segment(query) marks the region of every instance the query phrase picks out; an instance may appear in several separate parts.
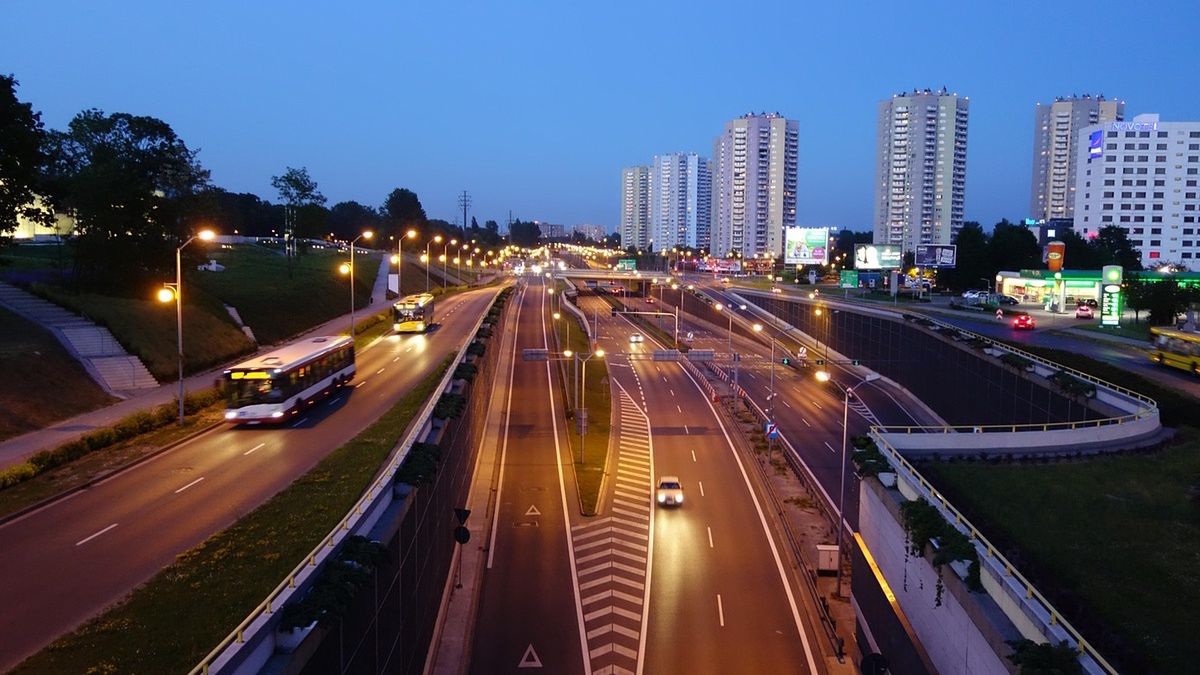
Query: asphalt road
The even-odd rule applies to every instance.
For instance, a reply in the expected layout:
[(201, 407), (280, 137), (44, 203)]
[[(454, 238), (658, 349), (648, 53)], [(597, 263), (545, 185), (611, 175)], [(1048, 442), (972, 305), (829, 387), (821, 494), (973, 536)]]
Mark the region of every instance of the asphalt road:
[(609, 373), (643, 408), (650, 421), (655, 476), (678, 475), (685, 492), (685, 502), (679, 509), (653, 508), (652, 560), (643, 668), (646, 673), (700, 672), (813, 673), (821, 657), (808, 649), (817, 635), (803, 603), (816, 601), (805, 597), (793, 574), (789, 554), (760, 509), (762, 501), (720, 421), (704, 393), (678, 364), (654, 362), (646, 358), (655, 348), (651, 341), (631, 346), (628, 335), (641, 331), (620, 318), (613, 318), (600, 297), (580, 295), (581, 309), (599, 319), (600, 343), (608, 353)]
[(508, 673), (536, 667), (552, 673), (584, 673), (578, 600), (569, 544), (563, 465), (559, 462), (563, 428), (557, 396), (551, 393), (548, 362), (522, 361), (521, 350), (547, 348), (546, 297), (541, 281), (536, 278), (517, 298), (516, 347), (510, 382), (500, 383), (509, 387), (501, 449), (499, 480), (488, 557), (482, 580), (474, 632), (471, 662), (472, 673)]
[(437, 306), (438, 329), (425, 336), (389, 336), (357, 355), (357, 376), (353, 384), (281, 428), (217, 428), (116, 476), (0, 527), (0, 596), (3, 608), (0, 619), (0, 671), (4, 671), (121, 598), (182, 553), (260, 505), (368, 425), (460, 347), (496, 289), (483, 289), (448, 298)]

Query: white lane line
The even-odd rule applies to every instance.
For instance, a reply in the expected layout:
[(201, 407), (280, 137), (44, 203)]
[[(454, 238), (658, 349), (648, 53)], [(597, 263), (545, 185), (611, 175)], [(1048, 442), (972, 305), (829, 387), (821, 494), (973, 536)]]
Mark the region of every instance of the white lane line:
[(671, 396), (675, 396), (673, 389), (669, 389), (670, 393)]
[(678, 404), (677, 406), (677, 411), (680, 413), (682, 413), (681, 407)]
[(400, 357), (398, 356), (392, 359), (393, 362), (397, 362), (398, 361)]
[(812, 401), (811, 401), (814, 406), (819, 409), (823, 409), (821, 405), (814, 400)]
[(405, 353), (411, 352), (412, 348), (413, 347), (409, 347), (405, 349)]
[(244, 456), (247, 456), (251, 454), (265, 446), (265, 443), (261, 443), (253, 448), (243, 453)]
[(693, 451), (692, 449), (691, 454), (693, 462), (697, 462), (697, 460), (694, 449)]
[(811, 425), (805, 418), (801, 418), (805, 425), (809, 427), (811, 427)]
[(114, 523), (87, 537), (77, 542), (76, 542), (75, 546), (79, 546), (117, 527), (118, 523)]
[(712, 535), (711, 531), (711, 527), (706, 527), (710, 549), (714, 548)]
[(791, 408), (792, 406), (785, 400), (782, 401), (785, 406)]
[(698, 481), (699, 488), (701, 496), (705, 496), (703, 485), (702, 481)]
[(719, 622), (721, 627), (725, 627), (722, 599), (720, 594), (717, 594), (717, 602), (719, 618)]
[(380, 374), (384, 372), (386, 367), (382, 367), (376, 371), (376, 375)]
[(339, 398), (332, 399), (330, 403), (332, 405), (340, 404), (344, 399), (344, 397), (337, 397)]
[(684, 425), (685, 434), (689, 434), (690, 436), (690, 431), (687, 425)]
[(366, 380), (364, 380), (355, 385), (355, 387), (356, 389), (361, 387), (365, 385), (366, 384)]
[(307, 421), (307, 417), (303, 418), (302, 418), (290, 426), (293, 428), (297, 427), (301, 425)]
[(175, 494), (178, 494), (186, 490), (204, 480), (204, 477), (202, 476), (174, 491)]
[(828, 441), (825, 441), (824, 443), (828, 449), (832, 452), (836, 452), (836, 450), (830, 445)]

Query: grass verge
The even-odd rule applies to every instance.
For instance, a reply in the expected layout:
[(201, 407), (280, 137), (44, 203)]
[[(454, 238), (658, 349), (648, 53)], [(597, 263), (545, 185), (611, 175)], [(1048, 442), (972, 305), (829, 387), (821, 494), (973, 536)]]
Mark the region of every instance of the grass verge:
[(0, 308), (0, 372), (5, 374), (0, 381), (0, 441), (5, 439), (48, 426), (58, 421), (105, 406), (118, 400), (107, 394), (49, 332), (17, 315)]
[[(595, 514), (606, 466), (611, 425), (611, 393), (606, 362), (601, 357), (588, 360), (583, 390), (585, 406), (588, 411), (588, 425), (583, 440), (583, 461), (580, 462), (580, 439), (572, 410), (570, 427), (568, 431), (576, 473), (582, 511), (586, 514)], [(587, 336), (574, 314), (568, 312), (565, 318), (566, 345), (577, 354), (587, 354), (592, 351)], [(568, 390), (577, 385), (575, 363), (566, 361)], [(574, 395), (569, 395), (570, 406), (574, 405)]]
[(1200, 643), (1194, 639), (1196, 609), (1200, 604), (1200, 517), (1200, 430), (1183, 428), (1175, 445), (1151, 454), (1111, 456), (1051, 464), (932, 463), (920, 469), (996, 543), (1084, 634), (1125, 672), (1189, 672), (1200, 658)]
[(401, 435), (435, 389), (453, 357), (449, 358), (379, 419), (353, 439), (329, 454), (313, 469), (238, 522), (186, 552), (120, 603), (20, 664), (12, 673), (106, 673), (115, 672), (170, 673), (187, 672), (257, 605), (333, 527), (361, 495)]

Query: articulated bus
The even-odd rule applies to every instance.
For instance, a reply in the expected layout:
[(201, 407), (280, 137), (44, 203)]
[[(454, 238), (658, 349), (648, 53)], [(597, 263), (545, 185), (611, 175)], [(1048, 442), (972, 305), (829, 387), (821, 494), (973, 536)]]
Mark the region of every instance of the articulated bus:
[(1151, 331), (1153, 343), (1150, 353), (1151, 360), (1164, 365), (1188, 371), (1200, 377), (1200, 333), (1187, 332), (1165, 328), (1152, 327)]
[(225, 420), (237, 424), (277, 423), (300, 412), (308, 403), (353, 379), (355, 375), (355, 357), (353, 341), (347, 336), (310, 338), (241, 363), (224, 371), (224, 384), (227, 400)]
[(408, 296), (393, 304), (393, 327), (396, 332), (412, 332), (423, 333), (432, 325), (434, 316), (434, 297), (427, 293)]

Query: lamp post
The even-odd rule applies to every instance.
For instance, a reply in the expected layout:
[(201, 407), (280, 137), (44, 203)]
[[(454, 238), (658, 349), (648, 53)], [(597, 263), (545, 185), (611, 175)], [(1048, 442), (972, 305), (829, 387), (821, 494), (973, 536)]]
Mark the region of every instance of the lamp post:
[(429, 268), (432, 261), (431, 258), (430, 247), (431, 243), (441, 243), (443, 239), (441, 235), (436, 235), (432, 240), (427, 241), (425, 255), (422, 261), (425, 266), (425, 273), (426, 281), (425, 288), (427, 294), (430, 289)]
[(440, 260), (443, 262), (443, 291), (447, 286), (447, 277), (448, 271), (447, 267), (448, 257), (448, 250), (450, 245), (457, 244), (457, 239), (450, 239), (444, 246), (443, 253)]
[[(577, 417), (580, 410), (586, 410), (586, 366), (588, 361), (593, 358), (603, 358), (605, 354), (604, 349), (597, 349), (597, 350), (580, 359), (581, 363), (580, 392), (580, 405), (584, 407), (577, 407)], [(584, 464), (585, 432), (585, 428), (582, 422), (580, 424), (580, 464)], [(576, 358), (579, 358), (577, 354)]]
[(176, 304), (177, 324), (178, 389), (178, 421), (181, 426), (184, 422), (184, 386), (183, 381), (184, 363), (182, 309), (182, 291), (181, 252), (193, 241), (198, 238), (202, 241), (211, 241), (215, 235), (212, 230), (205, 229), (190, 237), (176, 249), (176, 280), (174, 284), (166, 284), (164, 288), (158, 292), (159, 301), (168, 302), (173, 298)]
[(414, 229), (410, 229), (397, 240), (397, 252), (396, 256), (397, 272), (397, 293), (400, 297), (404, 295), (401, 282), (402, 280), (402, 268), (403, 264), (402, 251), (402, 242), (406, 235), (408, 239), (413, 239), (418, 235)]
[(365, 230), (352, 240), (350, 244), (350, 262), (348, 267), (344, 266), (340, 270), (349, 277), (350, 295), (350, 336), (353, 340), (355, 332), (355, 294), (354, 263), (356, 243), (359, 239), (365, 239), (369, 240), (373, 238), (373, 231), (369, 230)]

